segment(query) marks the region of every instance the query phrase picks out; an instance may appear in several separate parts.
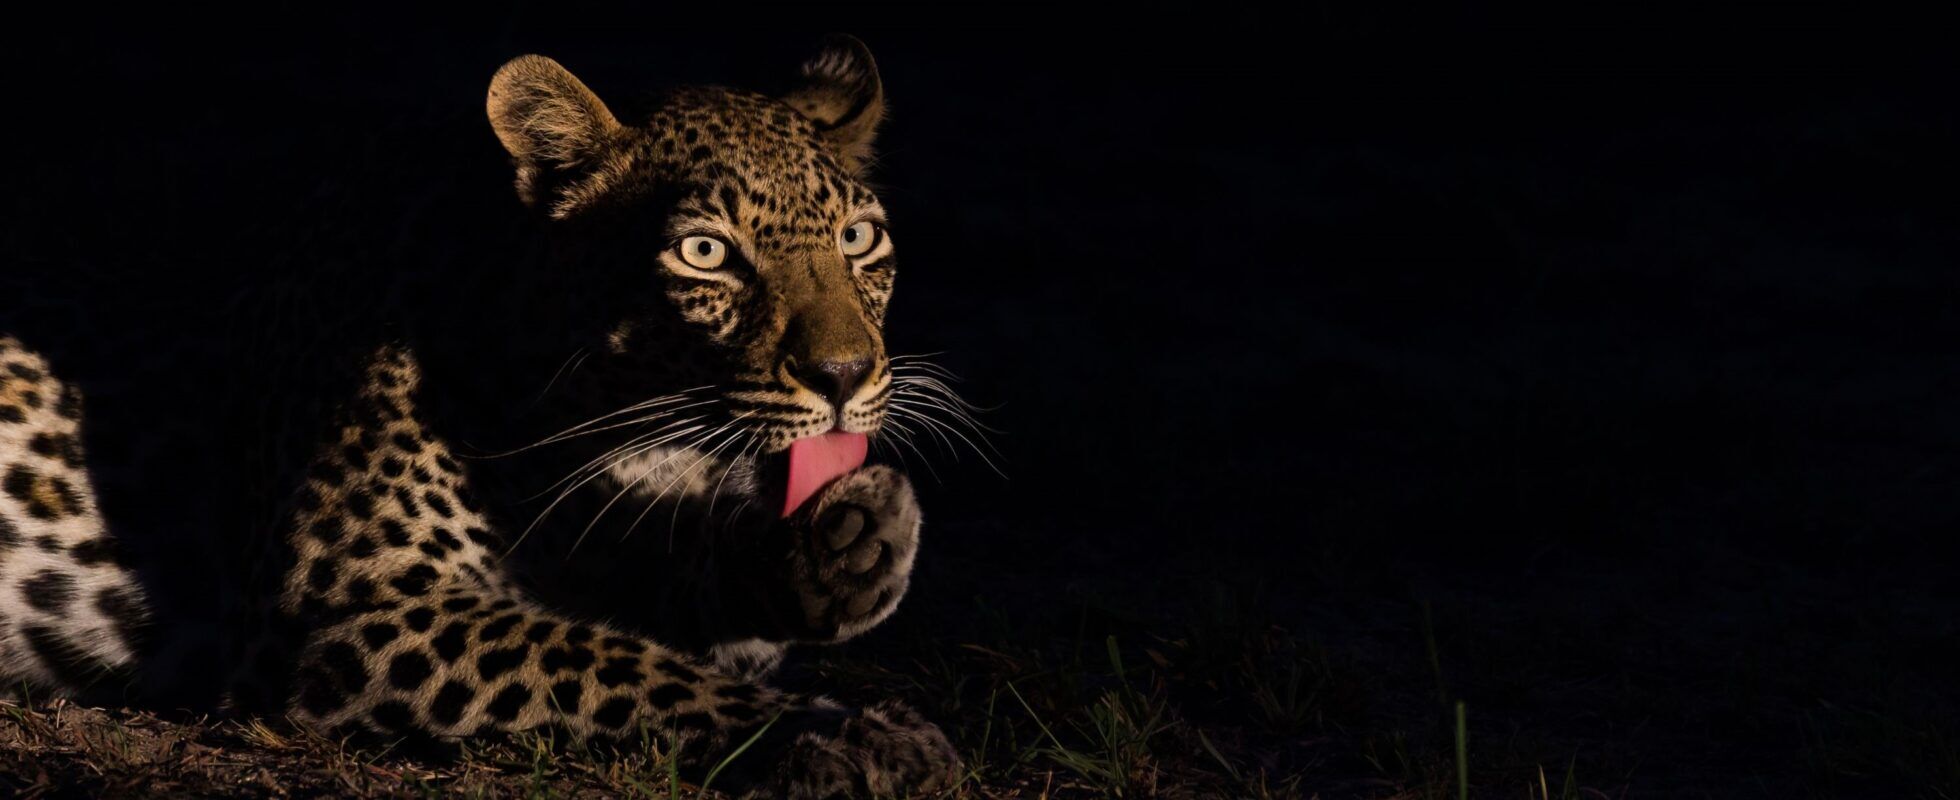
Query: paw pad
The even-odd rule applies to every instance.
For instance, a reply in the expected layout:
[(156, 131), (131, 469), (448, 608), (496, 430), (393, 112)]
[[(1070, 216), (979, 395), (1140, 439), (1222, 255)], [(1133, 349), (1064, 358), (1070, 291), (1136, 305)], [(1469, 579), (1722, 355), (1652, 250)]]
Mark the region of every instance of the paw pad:
[(828, 511), (824, 526), (827, 530), (825, 539), (832, 551), (842, 551), (855, 543), (867, 527), (869, 514), (863, 509), (853, 505), (842, 505)]

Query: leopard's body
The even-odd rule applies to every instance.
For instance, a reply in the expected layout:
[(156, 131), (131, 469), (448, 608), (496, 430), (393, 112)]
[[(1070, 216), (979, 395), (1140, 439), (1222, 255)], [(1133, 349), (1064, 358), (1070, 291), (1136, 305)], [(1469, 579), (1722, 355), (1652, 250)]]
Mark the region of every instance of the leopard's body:
[[(97, 494), (121, 475), (153, 468), (133, 447), (93, 453), (91, 375), (64, 375), (61, 351), (0, 329), (0, 675), (12, 693), (182, 699), (222, 674), (229, 709), (285, 716), (318, 730), (446, 739), (547, 727), (586, 737), (654, 736), (679, 744), (690, 763), (709, 764), (768, 724), (749, 762), (749, 786), (766, 794), (805, 797), (920, 791), (943, 785), (958, 761), (938, 729), (895, 702), (854, 710), (763, 683), (790, 643), (847, 639), (886, 618), (906, 591), (922, 519), (906, 479), (888, 466), (868, 465), (836, 479), (796, 512), (780, 519), (781, 462), (792, 441), (829, 431), (878, 435), (901, 377), (885, 352), (882, 329), (895, 264), (882, 210), (861, 176), (884, 101), (874, 65), (861, 43), (839, 38), (805, 68), (798, 88), (779, 98), (713, 87), (675, 91), (639, 124), (626, 125), (556, 62), (524, 56), (494, 77), (487, 107), (493, 128), (516, 164), (518, 194), (539, 216), (534, 258), (511, 274), (502, 307), (458, 287), (445, 315), (374, 328), (389, 334), (349, 343), (340, 329), (284, 331), (223, 362), (274, 373), (311, 363), (309, 376), (283, 380), (279, 397), (245, 397), (220, 412), (249, 436), (255, 422), (283, 430), (247, 447), (229, 468), (239, 508), (218, 499), (176, 515), (144, 508), (104, 515)], [(234, 443), (217, 434), (163, 446), (174, 469), (229, 459)], [(148, 499), (185, 478), (156, 471)], [(555, 359), (560, 368), (540, 395), (536, 368)], [(192, 375), (163, 367), (140, 373), (151, 382)], [(304, 284), (279, 291), (303, 303)]]

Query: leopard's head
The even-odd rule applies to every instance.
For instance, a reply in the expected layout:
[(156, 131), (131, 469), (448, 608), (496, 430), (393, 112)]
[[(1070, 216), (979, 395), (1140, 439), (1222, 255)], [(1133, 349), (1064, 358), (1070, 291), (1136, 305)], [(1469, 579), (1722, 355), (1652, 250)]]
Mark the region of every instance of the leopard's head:
[(885, 103), (871, 53), (854, 38), (836, 37), (802, 67), (797, 87), (778, 97), (718, 87), (672, 91), (643, 116), (624, 123), (581, 81), (548, 57), (522, 56), (503, 66), (492, 80), (486, 108), (493, 128), (515, 163), (518, 196), (570, 239), (604, 240), (568, 269), (591, 270), (598, 295), (582, 299), (578, 330), (563, 332), (595, 361), (586, 372), (608, 375), (620, 413), (610, 421), (659, 420), (647, 441), (700, 450), (737, 456), (780, 452), (800, 438), (830, 431), (874, 434), (884, 418), (894, 378), (881, 331), (896, 267), (884, 209), (862, 177)]

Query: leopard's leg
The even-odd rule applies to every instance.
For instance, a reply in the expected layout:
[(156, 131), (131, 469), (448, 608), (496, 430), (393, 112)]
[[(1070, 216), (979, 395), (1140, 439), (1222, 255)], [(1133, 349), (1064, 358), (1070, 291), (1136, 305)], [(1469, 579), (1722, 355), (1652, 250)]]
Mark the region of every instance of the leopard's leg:
[(782, 542), (783, 551), (750, 557), (767, 567), (722, 583), (723, 601), (718, 608), (726, 615), (755, 617), (743, 630), (750, 634), (709, 648), (715, 663), (736, 674), (767, 675), (792, 643), (833, 643), (859, 635), (889, 617), (905, 594), (919, 543), (921, 515), (912, 487), (904, 475), (886, 466), (863, 467), (833, 480), (790, 518), (773, 522), (746, 537), (749, 541)]
[(31, 695), (98, 696), (114, 702), (129, 689), (150, 610), (134, 569), (104, 524), (81, 449), (81, 392), (55, 375), (46, 359), (14, 338), (0, 335), (0, 697), (24, 689)]
[(759, 678), (772, 672), (792, 645), (800, 643), (832, 643), (860, 635), (892, 614), (906, 591), (918, 547), (921, 515), (911, 485), (902, 473), (885, 466), (870, 466), (839, 476), (788, 519), (776, 519), (764, 512), (707, 520), (704, 530), (715, 532), (717, 539), (702, 546), (714, 555), (711, 559), (684, 551), (678, 559), (680, 581), (663, 581), (656, 605), (702, 621), (699, 649), (728, 673)]
[(278, 609), (302, 633), (290, 703), (292, 717), (313, 727), (452, 737), (550, 727), (589, 737), (634, 736), (643, 725), (656, 736), (684, 744), (681, 753), (693, 764), (712, 764), (767, 723), (769, 735), (744, 754), (744, 775), (784, 797), (813, 797), (922, 791), (944, 785), (958, 760), (940, 731), (896, 704), (852, 711), (793, 698), (616, 627), (571, 619), (528, 598), (503, 571), (501, 541), (469, 495), (464, 467), (417, 419), (413, 399), (417, 370), (404, 356), (383, 358), (337, 440), (322, 450), (300, 495), (289, 541), (293, 558)]
[(805, 641), (834, 642), (857, 636), (889, 617), (906, 592), (918, 548), (922, 517), (913, 489), (904, 475), (888, 466), (874, 465), (853, 471), (836, 479), (788, 522), (799, 535), (792, 538), (794, 550), (789, 560), (790, 580), (800, 602), (802, 636)]
[(569, 619), (517, 597), (454, 581), (396, 605), (359, 613), (314, 633), (300, 661), (293, 717), (319, 730), (367, 730), (390, 736), (413, 734), (450, 738), (542, 728), (566, 730), (581, 738), (625, 739), (647, 729), (656, 741), (674, 742), (686, 764), (697, 770), (715, 764), (758, 731), (766, 734), (729, 776), (786, 797), (882, 795), (933, 790), (945, 786), (959, 760), (939, 730), (902, 705), (885, 704), (857, 711), (792, 696), (726, 673), (648, 639), (603, 625)]

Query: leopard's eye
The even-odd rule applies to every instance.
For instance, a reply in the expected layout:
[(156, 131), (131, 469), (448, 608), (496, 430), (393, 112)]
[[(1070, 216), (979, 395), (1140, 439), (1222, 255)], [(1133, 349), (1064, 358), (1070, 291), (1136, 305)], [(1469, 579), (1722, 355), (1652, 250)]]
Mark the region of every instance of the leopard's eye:
[(878, 240), (879, 229), (875, 222), (867, 220), (857, 223), (844, 230), (840, 236), (840, 246), (844, 255), (853, 257), (863, 255), (873, 249)]
[(681, 259), (690, 266), (698, 269), (709, 270), (719, 268), (725, 261), (728, 249), (725, 243), (712, 237), (704, 236), (690, 236), (683, 239), (678, 246), (678, 252)]

